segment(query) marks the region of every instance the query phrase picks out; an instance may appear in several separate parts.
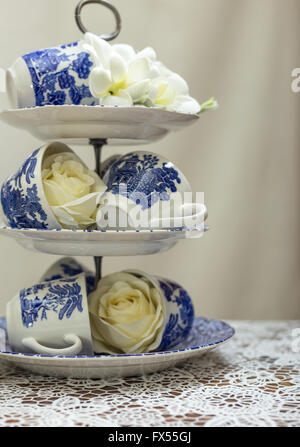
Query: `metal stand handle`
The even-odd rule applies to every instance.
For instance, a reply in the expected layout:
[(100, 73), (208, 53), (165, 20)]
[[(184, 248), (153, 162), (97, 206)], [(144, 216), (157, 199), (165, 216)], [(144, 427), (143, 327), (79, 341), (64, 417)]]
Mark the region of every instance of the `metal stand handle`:
[[(116, 38), (120, 34), (122, 23), (121, 17), (116, 7), (106, 0), (81, 0), (78, 4), (75, 11), (75, 19), (78, 26), (81, 32), (84, 33), (88, 32), (88, 31), (83, 24), (81, 16), (82, 9), (87, 5), (92, 4), (98, 4), (108, 8), (112, 11), (116, 20), (116, 30), (110, 34), (99, 35), (99, 37), (105, 40), (110, 41)], [(101, 178), (101, 161), (102, 149), (105, 144), (107, 144), (107, 139), (90, 139), (89, 144), (94, 147), (95, 154), (96, 168), (95, 170)], [(96, 288), (102, 276), (102, 257), (94, 257), (96, 273), (95, 288)]]
[(81, 32), (84, 33), (88, 32), (88, 31), (83, 24), (81, 17), (81, 14), (83, 7), (89, 4), (98, 4), (102, 5), (106, 7), (112, 11), (115, 17), (116, 21), (116, 27), (115, 31), (109, 34), (105, 34), (98, 36), (106, 41), (110, 41), (116, 38), (120, 34), (121, 30), (122, 22), (121, 17), (118, 11), (115, 6), (114, 6), (109, 2), (105, 0), (81, 0), (77, 6), (75, 12), (75, 19), (78, 26)]

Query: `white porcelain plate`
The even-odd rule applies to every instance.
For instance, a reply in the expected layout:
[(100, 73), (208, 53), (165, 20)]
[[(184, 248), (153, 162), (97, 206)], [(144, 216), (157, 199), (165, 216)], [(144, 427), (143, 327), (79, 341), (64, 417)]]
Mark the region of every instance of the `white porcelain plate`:
[(174, 230), (128, 230), (124, 231), (88, 230), (47, 230), (25, 229), (16, 229), (5, 226), (0, 226), (0, 235), (11, 237), (28, 250), (50, 254), (72, 256), (130, 256), (154, 254), (166, 251), (174, 246), (180, 239), (200, 238), (208, 229), (207, 225), (192, 229)]
[(44, 375), (60, 377), (87, 378), (97, 378), (120, 377), (136, 376), (155, 372), (167, 369), (197, 357), (210, 350), (214, 349), (232, 338), (235, 332), (233, 328), (226, 323), (221, 321), (202, 318), (195, 318), (193, 327), (189, 336), (185, 341), (172, 350), (165, 352), (158, 352), (143, 354), (128, 355), (74, 356), (65, 357), (61, 356), (57, 357), (33, 354), (13, 353), (7, 343), (6, 338), (6, 323), (4, 317), (0, 321), (0, 359), (8, 363), (26, 370), (32, 372)]
[(87, 144), (91, 138), (107, 139), (109, 145), (119, 145), (124, 144), (131, 145), (151, 143), (160, 139), (170, 132), (182, 129), (198, 120), (199, 116), (194, 114), (187, 114), (171, 112), (156, 108), (149, 108), (141, 106), (127, 107), (80, 106), (70, 105), (48, 106), (20, 109), (11, 109), (0, 112), (0, 119), (13, 127), (21, 128), (26, 130), (35, 137), (43, 141), (51, 141), (55, 140), (62, 141), (68, 144)]

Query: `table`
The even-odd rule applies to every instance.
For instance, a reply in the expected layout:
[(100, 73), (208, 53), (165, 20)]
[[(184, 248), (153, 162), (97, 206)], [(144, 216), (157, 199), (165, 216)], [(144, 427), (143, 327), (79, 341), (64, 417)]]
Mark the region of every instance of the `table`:
[(236, 336), (225, 345), (177, 368), (143, 377), (134, 378), (101, 380), (63, 379), (38, 376), (11, 368), (0, 362), (0, 427), (19, 426), (40, 427), (143, 427), (252, 426), (300, 426), (300, 321), (228, 321), (236, 330)]

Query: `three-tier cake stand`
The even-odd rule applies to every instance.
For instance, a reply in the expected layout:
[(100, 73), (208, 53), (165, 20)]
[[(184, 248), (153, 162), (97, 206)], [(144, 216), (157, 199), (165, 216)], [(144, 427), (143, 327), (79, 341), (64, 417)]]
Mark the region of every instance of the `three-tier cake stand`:
[[(101, 158), (103, 146), (134, 145), (151, 143), (162, 138), (172, 131), (179, 130), (197, 121), (199, 115), (177, 113), (160, 109), (135, 106), (129, 107), (65, 106), (47, 106), (24, 109), (12, 109), (0, 112), (0, 119), (12, 126), (25, 129), (43, 142), (59, 141), (71, 144), (88, 145), (95, 150), (96, 171), (101, 177)], [(192, 228), (147, 230), (52, 230), (16, 229), (1, 225), (0, 234), (11, 237), (28, 249), (42, 253), (72, 256), (93, 256), (95, 261), (96, 275), (96, 285), (101, 278), (103, 256), (131, 256), (152, 254), (166, 251), (182, 239), (198, 238), (209, 228), (203, 224)], [(216, 346), (230, 339), (234, 332), (230, 326), (222, 322), (201, 320), (185, 344), (168, 353), (151, 353), (147, 354), (87, 357), (83, 356), (64, 358), (25, 354), (11, 355), (0, 350), (0, 358), (17, 364), (25, 369), (44, 374), (63, 376), (70, 376), (83, 377), (101, 377), (142, 374), (165, 369)], [(93, 2), (109, 7), (116, 19), (117, 25), (115, 32), (100, 37), (106, 40), (112, 40), (118, 36), (121, 30), (121, 17), (116, 8), (108, 2), (99, 0), (83, 0), (77, 6), (75, 16), (77, 24), (83, 33), (87, 31), (82, 22), (81, 13), (84, 6)]]

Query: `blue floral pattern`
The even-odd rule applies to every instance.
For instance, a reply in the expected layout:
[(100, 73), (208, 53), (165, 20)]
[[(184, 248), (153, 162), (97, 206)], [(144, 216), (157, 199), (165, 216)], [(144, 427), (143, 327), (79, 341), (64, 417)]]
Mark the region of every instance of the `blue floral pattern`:
[(64, 279), (63, 278), (76, 276), (80, 274), (85, 273), (87, 292), (88, 295), (94, 291), (95, 287), (95, 275), (88, 271), (84, 270), (84, 268), (79, 264), (75, 261), (74, 262), (73, 266), (69, 264), (63, 263), (60, 264), (60, 269), (62, 270), (62, 274), (58, 273), (54, 275), (51, 277), (45, 279), (44, 281), (47, 282), (60, 279)]
[(51, 283), (47, 284), (46, 283), (37, 285), (30, 288), (24, 289), (20, 292), (20, 299), (23, 325), (28, 328), (32, 327), (38, 320), (47, 320), (47, 316), (48, 312), (55, 312), (59, 320), (63, 320), (65, 318), (70, 318), (75, 310), (83, 312), (82, 302), (83, 298), (81, 292), (81, 288), (79, 284), (70, 279), (65, 279), (56, 284)]
[(2, 185), (1, 192), (1, 202), (3, 211), (11, 227), (20, 229), (25, 228), (47, 229), (47, 215), (41, 205), (36, 184), (30, 185), (35, 176), (35, 169), (37, 165), (37, 157), (39, 152), (39, 148), (30, 156), (16, 174), (12, 176)]
[(52, 48), (27, 54), (23, 58), (26, 63), (30, 73), (35, 94), (36, 106), (74, 104), (95, 105), (96, 103), (90, 91), (88, 84), (88, 80), (93, 64), (88, 53), (83, 51), (78, 53), (78, 42), (56, 48)]
[(165, 162), (160, 167), (159, 158), (154, 154), (146, 154), (130, 153), (114, 162), (107, 172), (104, 180), (108, 187), (108, 191), (116, 195), (120, 194), (132, 200), (144, 210), (150, 208), (160, 200), (165, 201), (170, 201), (170, 192), (177, 192), (177, 185), (181, 183), (181, 179), (177, 170), (169, 163)]
[(159, 351), (171, 348), (182, 342), (190, 334), (194, 319), (194, 309), (192, 301), (187, 292), (179, 285), (173, 282), (159, 279), (159, 284), (164, 293), (166, 300), (170, 303), (176, 304), (177, 313), (170, 313), (169, 320), (167, 324), (163, 335), (162, 342), (158, 349)]

